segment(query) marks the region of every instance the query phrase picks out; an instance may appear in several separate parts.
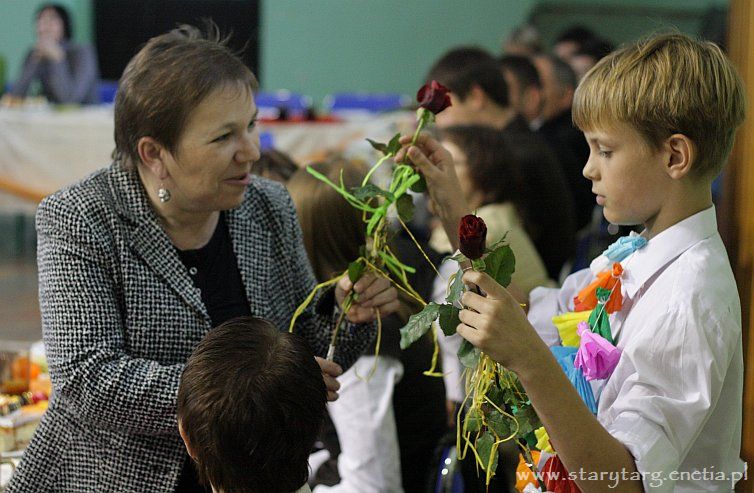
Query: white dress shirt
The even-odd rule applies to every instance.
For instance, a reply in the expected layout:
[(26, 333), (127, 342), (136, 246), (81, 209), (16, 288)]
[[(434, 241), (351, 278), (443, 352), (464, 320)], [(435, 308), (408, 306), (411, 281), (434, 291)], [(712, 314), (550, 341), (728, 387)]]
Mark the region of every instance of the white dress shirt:
[[(743, 365), (741, 313), (739, 297), (727, 254), (717, 230), (714, 206), (676, 224), (659, 234), (623, 261), (624, 273), (622, 279), (623, 309), (609, 316), (613, 337), (623, 354), (610, 379), (592, 386), (599, 398), (597, 418), (610, 434), (623, 443), (632, 454), (646, 490), (686, 492), (709, 491), (731, 491), (736, 480), (743, 476), (744, 464), (740, 459), (742, 419)], [(569, 276), (561, 289), (538, 288), (531, 292), (529, 319), (548, 345), (559, 344), (559, 338), (550, 317), (573, 309), (573, 296), (594, 277), (588, 268)]]

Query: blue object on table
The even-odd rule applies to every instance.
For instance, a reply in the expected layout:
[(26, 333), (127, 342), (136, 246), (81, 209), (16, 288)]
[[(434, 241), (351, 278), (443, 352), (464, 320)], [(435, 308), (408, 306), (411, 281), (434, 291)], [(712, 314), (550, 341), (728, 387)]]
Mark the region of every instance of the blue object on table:
[(100, 103), (106, 104), (114, 102), (118, 87), (118, 80), (100, 80), (97, 84)]
[(274, 148), (274, 137), (272, 133), (268, 132), (261, 132), (259, 137), (260, 145), (260, 151), (266, 151)]
[(311, 97), (283, 90), (271, 92), (259, 92), (255, 94), (255, 101), (261, 117), (272, 118), (276, 118), (283, 114), (289, 116), (302, 116), (307, 109), (311, 107)]
[(360, 110), (373, 113), (382, 112), (400, 109), (410, 105), (411, 101), (410, 97), (397, 93), (335, 93), (325, 97), (325, 109), (332, 113), (336, 113), (340, 111)]

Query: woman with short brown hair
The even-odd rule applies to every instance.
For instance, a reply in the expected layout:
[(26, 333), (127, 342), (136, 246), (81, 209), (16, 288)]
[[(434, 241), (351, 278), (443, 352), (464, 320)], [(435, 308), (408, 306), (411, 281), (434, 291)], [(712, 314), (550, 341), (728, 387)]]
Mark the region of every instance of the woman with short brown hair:
[[(315, 285), (291, 199), (280, 184), (250, 176), (251, 165), (260, 155), (254, 96), (257, 85), (253, 73), (214, 36), (204, 37), (196, 28), (184, 27), (150, 40), (126, 67), (115, 103), (116, 147), (113, 164), (43, 200), (37, 214), (40, 299), (44, 337), (54, 390), (50, 405), (8, 488), (8, 492), (201, 491), (178, 433), (175, 410), (178, 384), (187, 357), (210, 328), (236, 316), (251, 315), (271, 320), (277, 327), (287, 327), (294, 311)], [(326, 354), (332, 320), (348, 290), (355, 289), (361, 300), (347, 314), (351, 325), (342, 334), (335, 360), (349, 367), (375, 335), (364, 323), (372, 321), (374, 306), (387, 314), (397, 307), (397, 294), (387, 281), (367, 277), (353, 285), (346, 279), (301, 315), (296, 329), (319, 355)], [(331, 399), (336, 398), (340, 365), (318, 358)]]

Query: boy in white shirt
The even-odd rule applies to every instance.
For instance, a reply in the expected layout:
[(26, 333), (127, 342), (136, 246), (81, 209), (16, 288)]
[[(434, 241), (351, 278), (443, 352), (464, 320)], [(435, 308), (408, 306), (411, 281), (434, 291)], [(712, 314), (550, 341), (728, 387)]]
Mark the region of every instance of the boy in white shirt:
[[(531, 292), (528, 319), (517, 300), (485, 274), (467, 270), (463, 280), (477, 285), (488, 295), (464, 294), (458, 332), (495, 360), (517, 373), (546, 429), (559, 458), (582, 491), (730, 491), (745, 471), (740, 457), (743, 368), (740, 301), (727, 255), (717, 230), (710, 185), (723, 166), (732, 147), (736, 129), (744, 119), (743, 85), (733, 66), (717, 46), (678, 34), (655, 36), (619, 50), (600, 61), (581, 82), (574, 98), (573, 120), (585, 133), (591, 152), (583, 172), (611, 224), (644, 225), (645, 246), (621, 261), (623, 307), (609, 318), (613, 340), (622, 353), (614, 371), (597, 390), (598, 412), (593, 416), (547, 347), (561, 342), (550, 317), (574, 310), (573, 298), (595, 275), (587, 269), (571, 275), (560, 289), (539, 288)], [(451, 158), (435, 141), (426, 137), (407, 153), (425, 176), (445, 226), (451, 231), (468, 210), (448, 193), (455, 177)]]

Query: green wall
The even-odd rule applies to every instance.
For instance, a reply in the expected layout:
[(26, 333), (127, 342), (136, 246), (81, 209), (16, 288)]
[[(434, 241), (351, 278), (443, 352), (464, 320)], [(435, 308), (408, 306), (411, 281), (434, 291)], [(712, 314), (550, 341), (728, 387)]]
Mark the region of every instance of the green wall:
[(261, 82), (264, 88), (283, 88), (310, 94), (316, 99), (330, 92), (343, 91), (384, 91), (414, 94), (433, 61), (449, 48), (461, 44), (476, 44), (498, 53), (503, 38), (511, 29), (526, 19), (535, 0), (468, 0), (464, 2), (453, 0), (322, 0), (316, 1), (284, 0), (266, 0), (262, 10)]
[[(554, 33), (580, 19), (614, 37), (614, 42), (664, 24), (663, 18), (647, 13), (647, 7), (673, 12), (701, 12), (710, 7), (725, 7), (729, 0), (466, 0), (261, 0), (260, 62), (261, 82), (264, 90), (285, 89), (310, 95), (318, 102), (327, 93), (342, 91), (386, 91), (413, 94), (433, 61), (449, 48), (461, 44), (479, 45), (495, 53), (499, 51), (502, 39), (515, 27), (547, 6), (548, 14), (537, 17), (541, 25)], [(0, 0), (0, 54), (5, 56), (10, 79), (17, 77), (25, 53), (34, 41), (33, 16), (42, 0)], [(92, 41), (92, 0), (57, 0), (70, 7), (74, 22), (75, 38), (80, 41)], [(636, 6), (644, 13), (627, 19), (611, 14), (612, 6)], [(566, 15), (566, 10), (585, 5), (592, 6), (587, 13)], [(682, 21), (681, 30), (693, 31), (698, 23)]]

